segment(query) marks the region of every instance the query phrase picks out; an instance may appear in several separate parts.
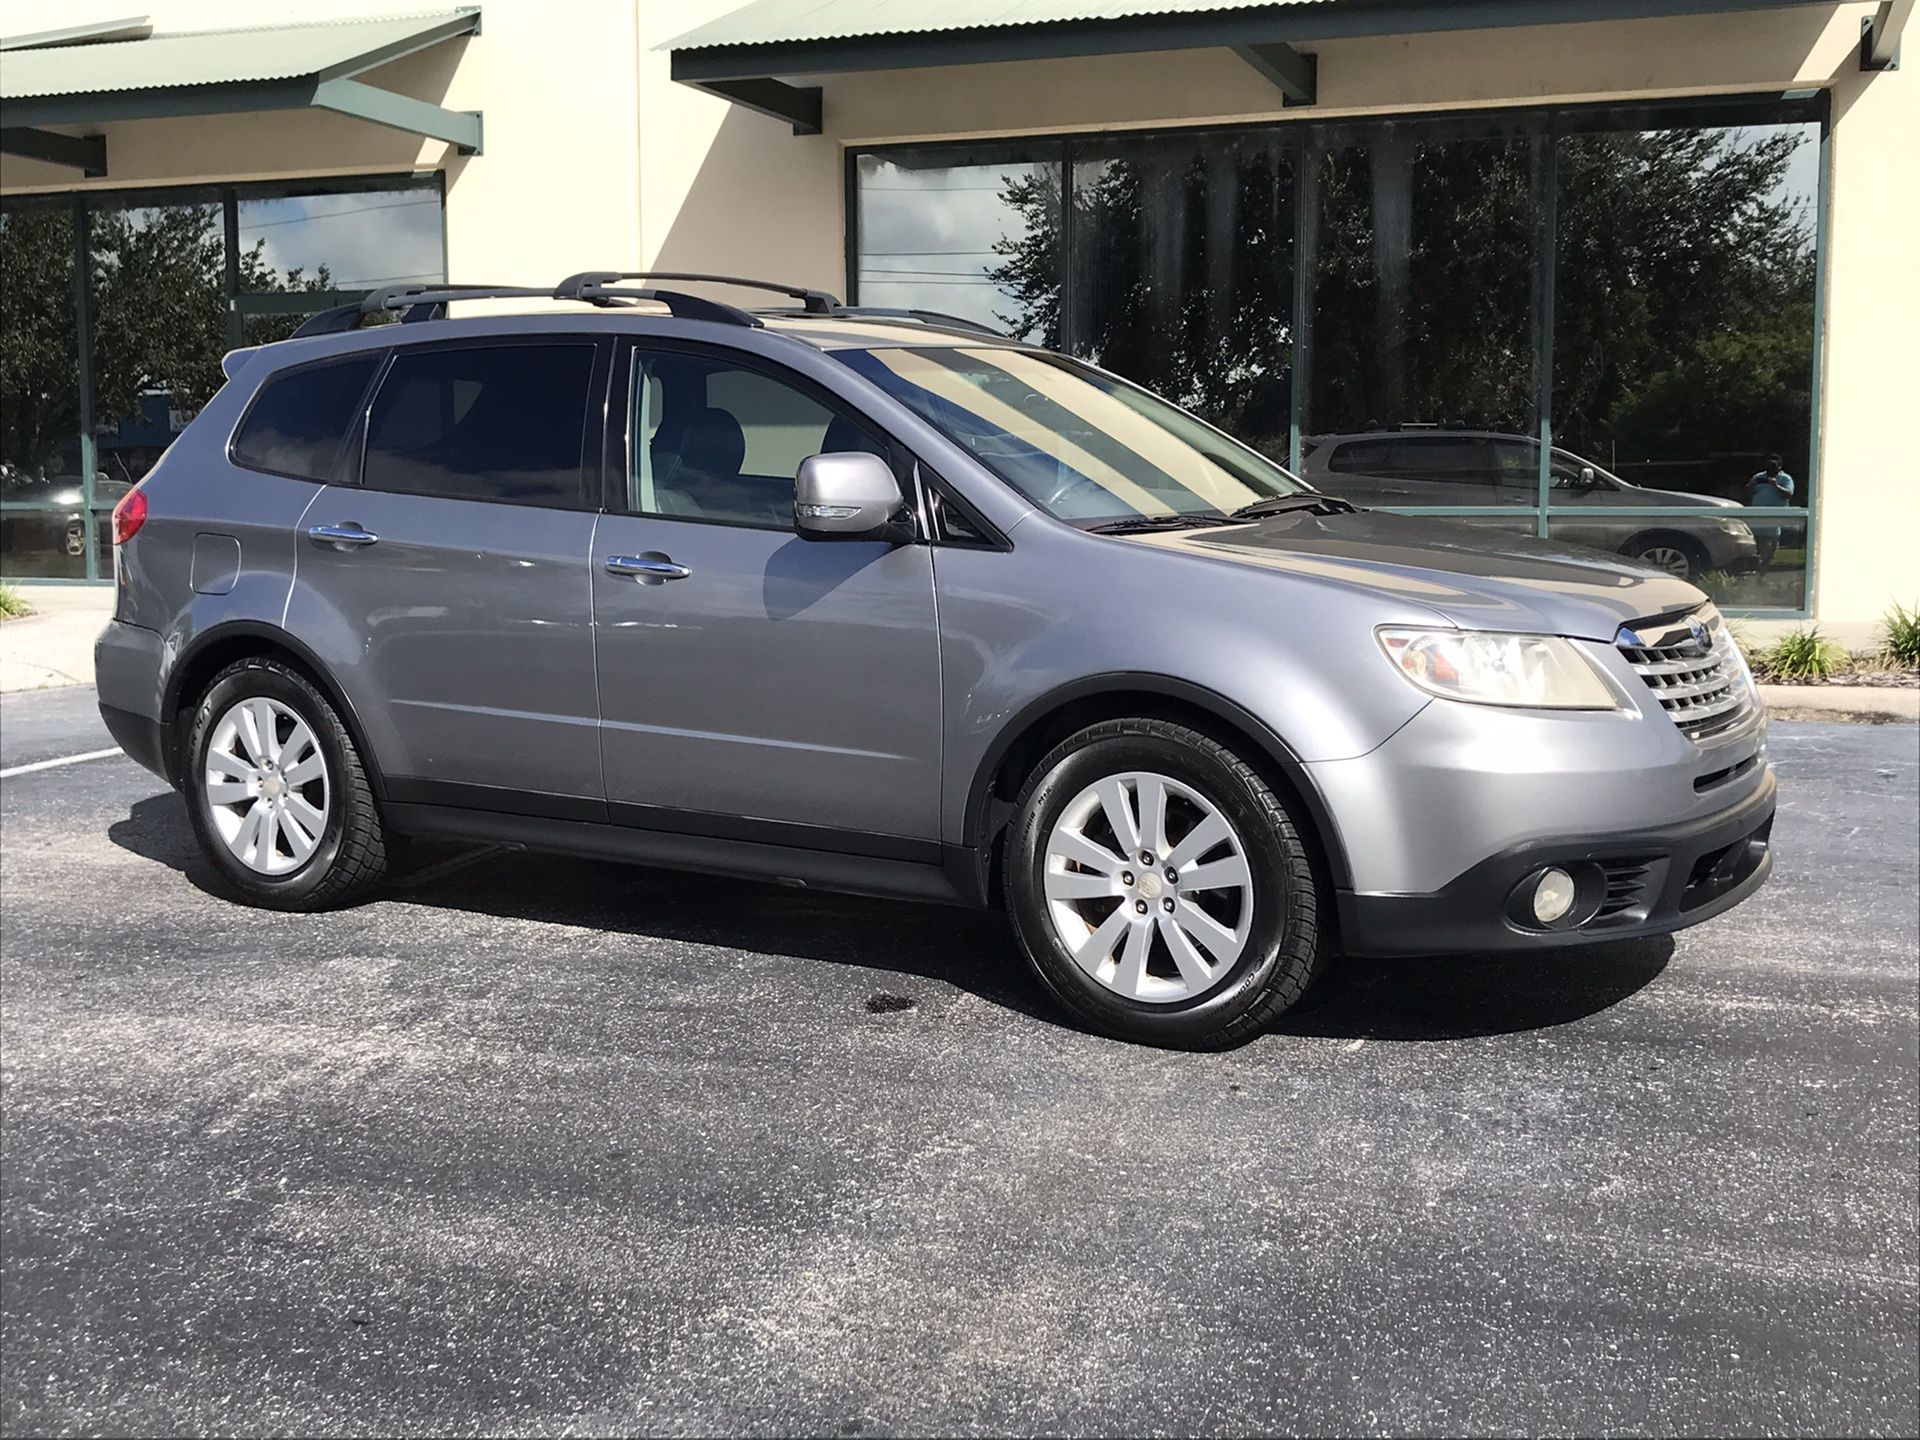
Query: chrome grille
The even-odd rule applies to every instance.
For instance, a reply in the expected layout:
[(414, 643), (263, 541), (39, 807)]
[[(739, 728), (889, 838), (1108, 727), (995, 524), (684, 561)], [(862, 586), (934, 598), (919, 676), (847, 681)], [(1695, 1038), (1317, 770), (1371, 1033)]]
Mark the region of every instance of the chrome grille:
[(1752, 710), (1754, 701), (1745, 666), (1718, 609), (1708, 605), (1680, 618), (1621, 628), (1615, 643), (1679, 728), (1697, 742), (1737, 725)]

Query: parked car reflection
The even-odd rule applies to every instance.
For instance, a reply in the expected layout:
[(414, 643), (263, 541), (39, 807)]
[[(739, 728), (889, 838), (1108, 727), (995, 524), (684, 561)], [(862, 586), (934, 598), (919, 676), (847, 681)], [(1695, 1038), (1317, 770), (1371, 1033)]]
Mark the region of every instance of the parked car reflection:
[[(1304, 437), (1301, 476), (1319, 489), (1366, 506), (1532, 506), (1538, 494), (1538, 442), (1528, 437), (1499, 431), (1425, 427)], [(1551, 505), (1556, 509), (1554, 537), (1571, 543), (1613, 551), (1692, 581), (1712, 571), (1738, 573), (1754, 567), (1758, 555), (1754, 533), (1744, 521), (1730, 517), (1609, 515), (1607, 510), (1677, 508), (1740, 509), (1738, 502), (1723, 498), (1634, 486), (1579, 455), (1556, 448), (1550, 453)]]
[[(86, 526), (87, 502), (80, 475), (38, 475), (9, 464), (0, 464), (0, 495), (9, 505), (6, 533), (0, 547), (6, 558), (0, 561), (0, 567), (24, 574), (39, 573), (50, 565), (46, 557), (61, 556), (83, 561), (87, 547)], [(92, 506), (104, 526), (106, 516), (131, 487), (131, 481), (113, 479), (103, 471), (96, 476)]]

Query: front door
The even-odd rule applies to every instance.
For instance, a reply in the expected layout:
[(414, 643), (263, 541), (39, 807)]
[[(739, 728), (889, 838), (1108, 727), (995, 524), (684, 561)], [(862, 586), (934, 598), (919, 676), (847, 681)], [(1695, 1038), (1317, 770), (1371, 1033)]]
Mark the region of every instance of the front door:
[(368, 412), (361, 483), (328, 485), (304, 515), (287, 628), (316, 646), (364, 725), (390, 799), (520, 811), (579, 819), (605, 818), (597, 723), (589, 566), (599, 483), (599, 409), (588, 398), (603, 381), (612, 347), (587, 338), (401, 347), (382, 377)]
[(800, 460), (825, 450), (886, 448), (803, 380), (711, 353), (634, 349), (623, 369), (628, 422), (623, 484), (614, 486), (596, 538), (593, 577), (604, 766), (612, 819), (647, 827), (877, 855), (917, 854), (938, 838), (942, 723), (938, 642), (930, 549), (923, 544), (803, 540), (792, 527), (793, 480)]

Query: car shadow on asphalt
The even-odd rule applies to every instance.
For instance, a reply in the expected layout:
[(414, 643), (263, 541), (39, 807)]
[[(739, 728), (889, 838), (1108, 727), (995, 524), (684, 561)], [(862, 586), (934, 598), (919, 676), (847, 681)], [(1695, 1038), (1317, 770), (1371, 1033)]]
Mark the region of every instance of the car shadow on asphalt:
[[(1067, 1023), (1030, 974), (1003, 917), (998, 915), (507, 849), (420, 844), (412, 847), (381, 900), (538, 922), (566, 924), (639, 938), (793, 957), (914, 976), (952, 986), (1024, 1015), (1051, 1023)], [(1675, 951), (1672, 937), (1664, 936), (1512, 954), (1378, 960), (1338, 956), (1303, 1002), (1271, 1028), (1274, 1035), (1389, 1041), (1444, 1041), (1545, 1029), (1581, 1020), (1620, 1003), (1659, 977)], [(177, 794), (143, 798), (107, 832), (114, 845), (179, 872), (197, 889), (220, 900), (230, 899), (211, 864), (201, 855)]]

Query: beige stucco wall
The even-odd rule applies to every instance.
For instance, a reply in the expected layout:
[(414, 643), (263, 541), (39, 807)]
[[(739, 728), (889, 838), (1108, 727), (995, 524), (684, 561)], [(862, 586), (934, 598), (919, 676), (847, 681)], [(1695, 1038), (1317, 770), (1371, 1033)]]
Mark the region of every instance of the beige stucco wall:
[[(1895, 422), (1913, 389), (1910, 337), (1920, 333), (1920, 158), (1920, 65), (1869, 77), (1855, 63), (1863, 3), (1689, 18), (1303, 44), (1320, 54), (1320, 102), (1309, 112), (1281, 110), (1275, 90), (1228, 52), (1198, 51), (823, 77), (827, 133), (795, 138), (787, 126), (671, 83), (662, 44), (738, 1), (490, 0), (481, 36), (441, 46), (365, 77), (378, 84), (486, 115), (486, 154), (460, 158), (447, 147), (328, 114), (283, 114), (107, 126), (112, 186), (440, 169), (447, 174), (449, 253), (454, 277), (517, 281), (598, 266), (736, 271), (843, 289), (845, 147), (865, 143), (1207, 123), (1828, 87), (1834, 102), (1815, 609), (1841, 638), (1860, 638), (1893, 598), (1920, 599), (1920, 570), (1909, 554), (1920, 529), (1920, 495), (1896, 446)], [(162, 27), (258, 24), (367, 14), (371, 0), (151, 0), (146, 7)], [(119, 0), (0, 0), (0, 33), (119, 15)], [(0, 164), (0, 190), (73, 189), (72, 173), (9, 159)]]
[(1817, 618), (1844, 643), (1863, 646), (1877, 641), (1874, 625), (1893, 601), (1920, 606), (1920, 487), (1910, 435), (1920, 381), (1913, 337), (1920, 336), (1920, 62), (1920, 33), (1909, 32), (1904, 49), (1910, 62), (1900, 70), (1866, 75), (1848, 62), (1834, 74), (1828, 248), (1814, 610)]

